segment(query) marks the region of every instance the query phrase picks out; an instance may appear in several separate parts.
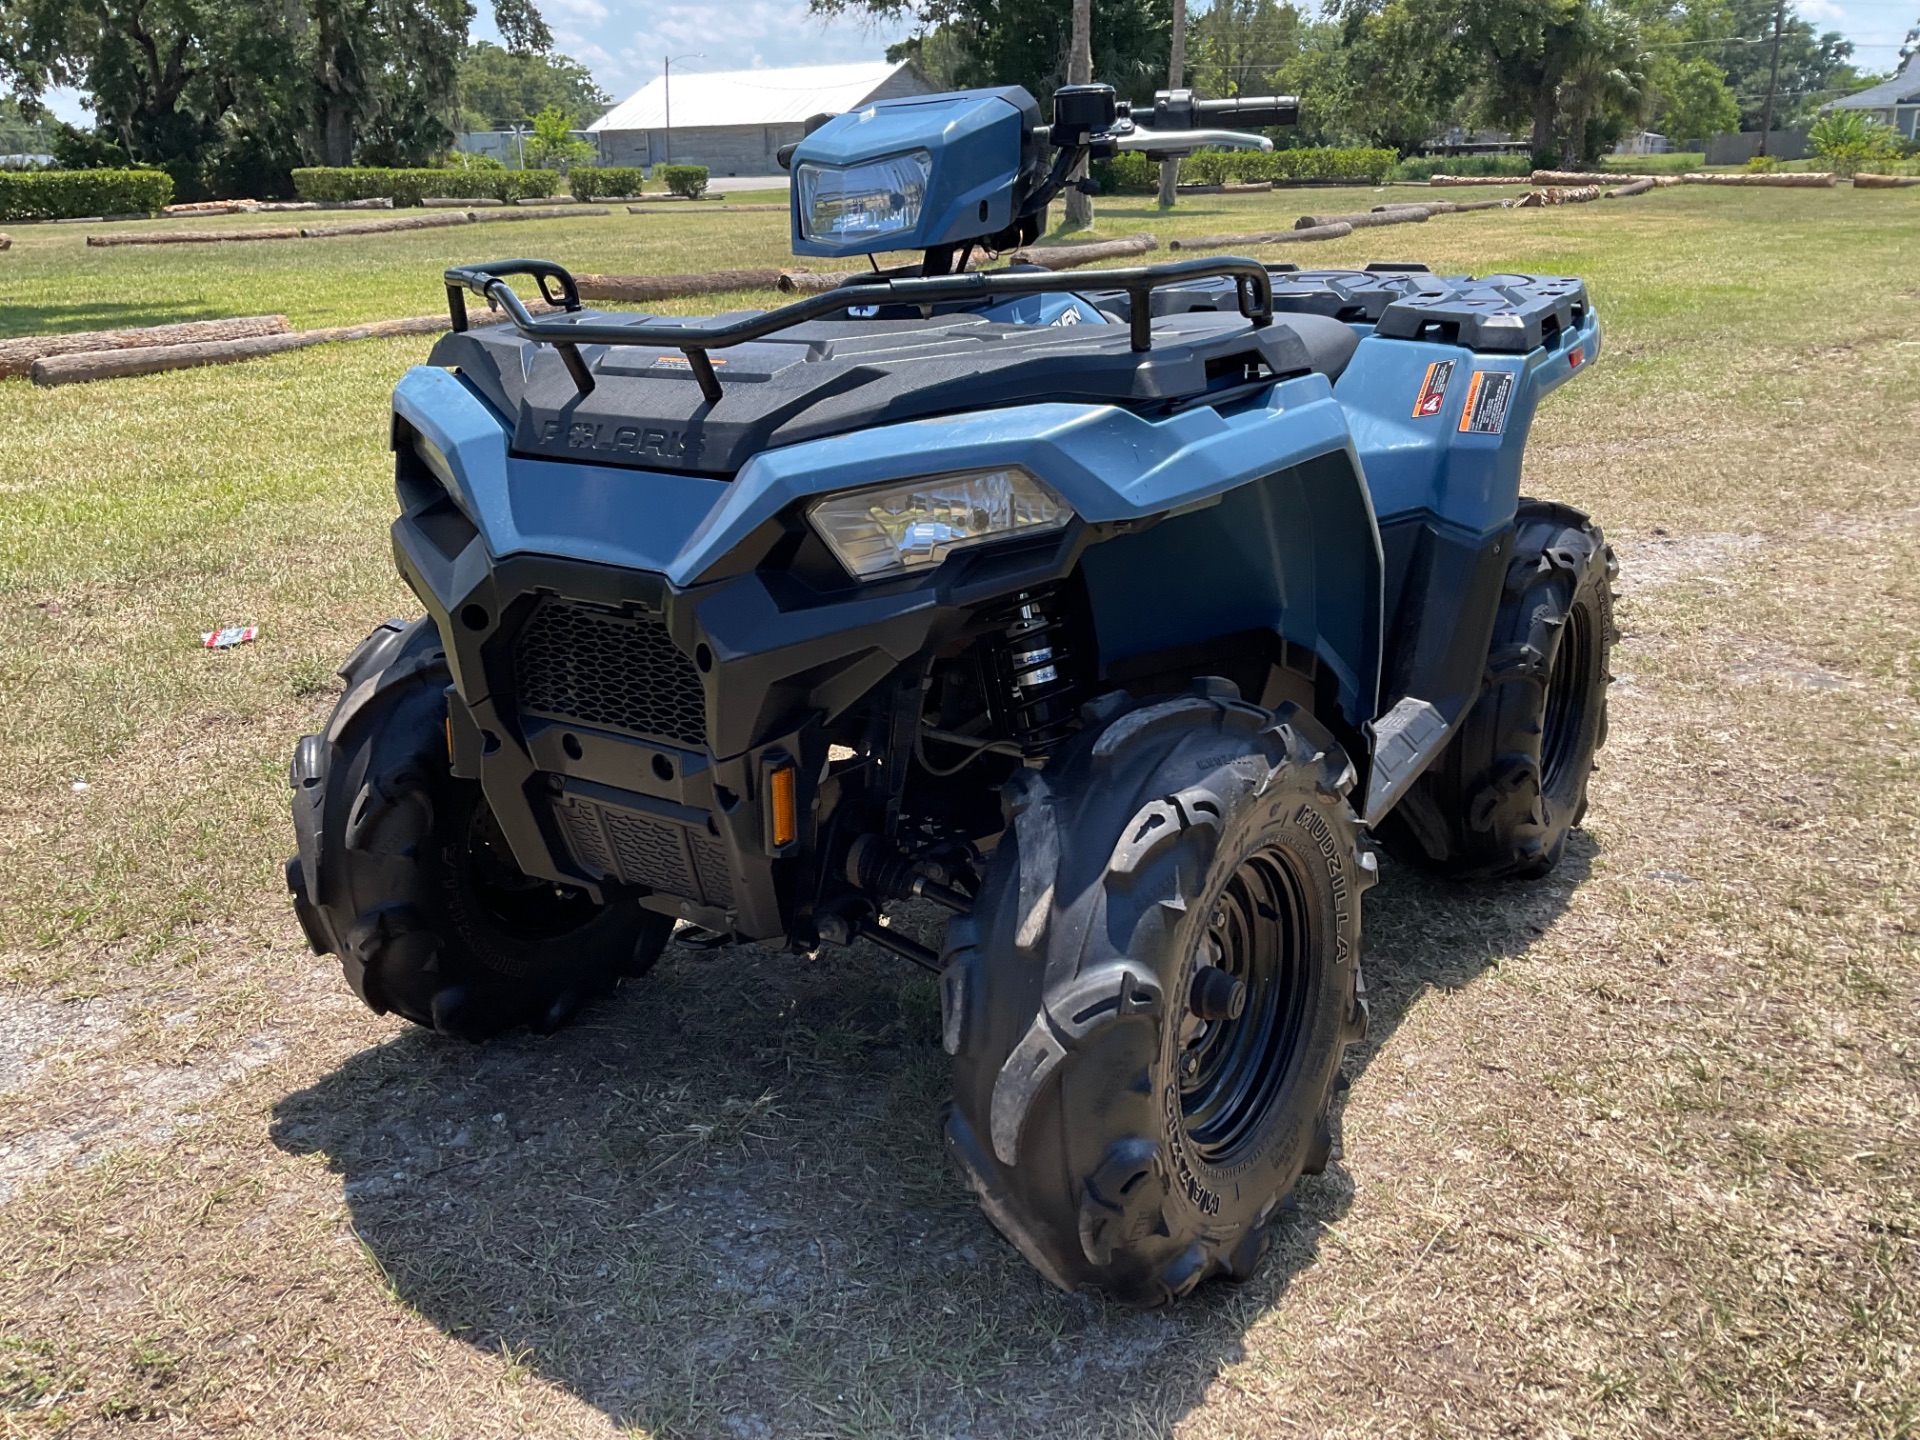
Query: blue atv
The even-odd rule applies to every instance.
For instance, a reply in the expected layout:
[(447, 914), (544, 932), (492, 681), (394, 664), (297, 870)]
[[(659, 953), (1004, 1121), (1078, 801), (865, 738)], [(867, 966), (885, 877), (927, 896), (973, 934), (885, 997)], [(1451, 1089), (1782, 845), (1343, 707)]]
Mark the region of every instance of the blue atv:
[[(451, 330), (395, 390), (396, 564), (428, 613), (378, 628), (344, 663), (345, 691), (324, 733), (301, 739), (290, 767), (299, 853), (287, 875), (304, 931), (370, 1007), (462, 1038), (560, 1026), (596, 995), (652, 966), (668, 941), (779, 943), (803, 954), (864, 939), (939, 976), (945, 1046), (956, 1062), (945, 1135), (990, 1219), (1050, 1281), (1149, 1306), (1254, 1268), (1297, 1177), (1326, 1166), (1343, 1055), (1365, 1032), (1360, 899), (1378, 877), (1373, 835), (1407, 861), (1456, 877), (1542, 876), (1561, 858), (1605, 733), (1613, 562), (1598, 530), (1571, 508), (1518, 497), (1523, 445), (1540, 398), (1597, 357), (1601, 329), (1581, 281), (1527, 276), (1440, 277), (1412, 264), (1326, 272), (1215, 257), (1078, 276), (972, 264), (1030, 241), (1091, 157), (1265, 141), (1205, 123), (1288, 124), (1294, 103), (1159, 96), (1150, 112), (1086, 85), (1058, 91), (1049, 124), (1023, 89), (984, 90), (883, 102), (821, 123), (791, 150), (793, 249), (806, 256), (868, 256), (873, 271), (779, 309), (690, 319), (588, 311), (561, 266), (527, 259), (447, 271)], [(938, 949), (890, 921), (888, 906), (917, 900), (951, 913)], [(905, 251), (920, 263), (881, 270), (874, 255)]]

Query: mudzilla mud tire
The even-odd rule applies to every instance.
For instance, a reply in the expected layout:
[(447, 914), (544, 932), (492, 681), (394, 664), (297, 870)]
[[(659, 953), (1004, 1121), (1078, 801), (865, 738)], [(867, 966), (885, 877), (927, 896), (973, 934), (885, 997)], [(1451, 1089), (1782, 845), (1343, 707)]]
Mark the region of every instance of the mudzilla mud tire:
[(1570, 833), (1586, 816), (1588, 783), (1597, 751), (1606, 739), (1610, 651), (1616, 640), (1611, 583), (1618, 568), (1599, 528), (1571, 507), (1523, 499), (1518, 513), (1516, 538), (1491, 642), (1483, 693), (1448, 746), (1384, 822), (1379, 834), (1395, 855), (1440, 874), (1469, 879), (1538, 878), (1557, 865)]
[(1277, 715), (1241, 701), (1226, 682), (1204, 682), (1197, 693), (1136, 704), (1116, 695), (1088, 707), (1089, 727), (1045, 772), (1021, 771), (1004, 790), (1009, 828), (987, 869), (973, 913), (949, 924), (941, 989), (946, 1048), (958, 1058), (946, 1137), (989, 1217), (1037, 1269), (1064, 1290), (1092, 1286), (1123, 1303), (1146, 1308), (1183, 1296), (1212, 1274), (1247, 1278), (1266, 1250), (1268, 1225), (1302, 1174), (1324, 1169), (1332, 1148), (1331, 1107), (1344, 1051), (1365, 1032), (1360, 963), (1360, 899), (1377, 874), (1346, 798), (1354, 773), (1343, 751), (1312, 718), (1288, 705)]
[(390, 1012), (442, 1032), (477, 1041), (523, 1025), (545, 1033), (563, 1026), (589, 999), (653, 965), (672, 930), (672, 921), (626, 900), (603, 905), (517, 871), (477, 783), (450, 774), (446, 738), (448, 666), (431, 621), (383, 624), (349, 658), (340, 673), (347, 686), (325, 732), (301, 739), (289, 770), (299, 854), (286, 865), (296, 912), (315, 952), (339, 955), (348, 984), (377, 1013)]

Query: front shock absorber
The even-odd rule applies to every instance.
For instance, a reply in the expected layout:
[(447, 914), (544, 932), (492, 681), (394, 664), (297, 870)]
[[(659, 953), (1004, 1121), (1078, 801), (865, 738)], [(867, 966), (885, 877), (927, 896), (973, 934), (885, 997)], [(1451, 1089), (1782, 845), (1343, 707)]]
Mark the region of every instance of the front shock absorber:
[(1083, 689), (1082, 660), (1077, 642), (1063, 616), (1060, 593), (1050, 590), (1020, 593), (1006, 611), (993, 619), (997, 635), (990, 647), (988, 692), (996, 726), (1028, 752), (1045, 752), (1072, 734)]

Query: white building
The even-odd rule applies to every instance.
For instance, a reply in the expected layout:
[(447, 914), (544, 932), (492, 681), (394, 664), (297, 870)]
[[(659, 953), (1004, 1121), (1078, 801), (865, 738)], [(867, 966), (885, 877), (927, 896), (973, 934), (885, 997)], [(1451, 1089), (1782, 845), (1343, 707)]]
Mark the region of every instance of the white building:
[(877, 100), (929, 93), (932, 88), (909, 61), (867, 63), (726, 72), (677, 72), (656, 79), (587, 128), (598, 142), (602, 166), (650, 166), (668, 162), (706, 165), (716, 177), (778, 174), (776, 153), (782, 145), (801, 139), (808, 119), (850, 111)]
[(1920, 52), (1908, 59), (1900, 74), (1880, 84), (1833, 102), (1832, 108), (1864, 112), (1868, 117), (1887, 125), (1908, 139), (1920, 138)]

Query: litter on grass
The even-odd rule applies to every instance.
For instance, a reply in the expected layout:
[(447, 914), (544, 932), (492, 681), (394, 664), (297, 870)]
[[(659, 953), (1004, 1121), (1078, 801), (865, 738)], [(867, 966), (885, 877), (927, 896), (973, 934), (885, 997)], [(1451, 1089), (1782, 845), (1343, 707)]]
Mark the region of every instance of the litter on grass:
[(222, 628), (212, 632), (202, 632), (201, 637), (203, 648), (212, 649), (220, 649), (231, 648), (251, 642), (256, 639), (259, 632), (256, 626)]

